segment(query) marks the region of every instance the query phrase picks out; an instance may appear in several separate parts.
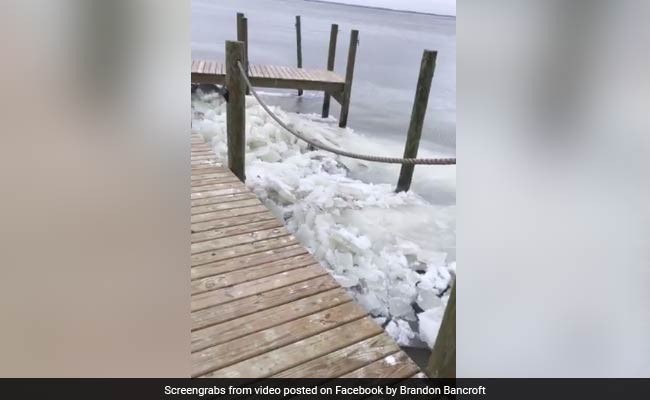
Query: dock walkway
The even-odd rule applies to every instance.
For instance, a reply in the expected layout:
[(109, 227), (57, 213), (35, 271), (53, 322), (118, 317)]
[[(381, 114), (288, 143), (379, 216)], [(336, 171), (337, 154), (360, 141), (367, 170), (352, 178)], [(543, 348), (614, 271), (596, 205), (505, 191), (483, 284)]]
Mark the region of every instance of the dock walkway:
[[(336, 99), (340, 99), (345, 88), (345, 79), (332, 71), (299, 68), (288, 66), (262, 65), (250, 64), (249, 69), (249, 78), (255, 87), (315, 90), (327, 92)], [(225, 84), (226, 71), (225, 64), (218, 61), (204, 60), (192, 60), (191, 71), (192, 75), (191, 79), (192, 83), (208, 83), (221, 85)]]
[(193, 377), (307, 377), (328, 378), (343, 377), (404, 378), (424, 376), (416, 365), (346, 292), (250, 191), (225, 167), (218, 163), (213, 152), (200, 135), (191, 135), (191, 366)]

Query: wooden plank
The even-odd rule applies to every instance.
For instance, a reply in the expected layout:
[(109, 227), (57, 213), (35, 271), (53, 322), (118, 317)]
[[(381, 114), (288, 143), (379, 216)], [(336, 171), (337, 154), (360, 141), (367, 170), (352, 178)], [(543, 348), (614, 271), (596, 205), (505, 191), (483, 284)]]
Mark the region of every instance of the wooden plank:
[(191, 187), (194, 188), (202, 187), (211, 185), (216, 184), (237, 183), (241, 184), (241, 181), (237, 180), (239, 179), (233, 175), (228, 175), (220, 177), (210, 178), (200, 180), (195, 180), (191, 181)]
[(238, 235), (252, 233), (258, 231), (268, 230), (269, 229), (280, 228), (284, 229), (282, 223), (275, 219), (269, 219), (248, 224), (242, 224), (220, 229), (213, 229), (201, 232), (193, 233), (191, 235), (191, 242), (194, 243), (202, 242), (215, 239), (238, 236)]
[(224, 165), (219, 162), (215, 162), (217, 163), (196, 163), (196, 165), (192, 164), (191, 169), (193, 172), (198, 170), (207, 169), (214, 169), (224, 171), (228, 171), (229, 173), (229, 170), (223, 166)]
[(191, 153), (191, 157), (206, 156), (206, 155), (215, 156), (215, 155), (211, 149), (200, 149), (198, 150), (192, 150)]
[(389, 355), (366, 366), (341, 376), (341, 378), (373, 378), (377, 377), (388, 378), (407, 378), (419, 372), (418, 368), (414, 363), (404, 352), (401, 351), (394, 354)]
[(350, 302), (303, 317), (223, 344), (214, 346), (191, 354), (192, 364), (192, 377), (196, 377), (270, 351), (339, 326), (363, 317), (366, 313), (359, 305)]
[(210, 160), (216, 160), (216, 156), (212, 154), (208, 155), (202, 155), (192, 156), (190, 157), (191, 161)]
[(231, 226), (241, 225), (250, 222), (257, 222), (271, 219), (275, 219), (272, 214), (265, 210), (263, 211), (259, 211), (251, 210), (253, 211), (244, 213), (240, 212), (236, 215), (232, 215), (208, 221), (195, 223), (191, 225), (190, 233), (196, 233), (203, 232), (215, 229), (222, 229)]
[(228, 259), (267, 250), (286, 246), (292, 244), (298, 243), (296, 239), (291, 235), (278, 237), (231, 247), (211, 252), (196, 254), (191, 256), (191, 265), (196, 266), (211, 263), (217, 261)]
[(191, 279), (193, 280), (205, 277), (224, 273), (250, 267), (279, 261), (281, 262), (285, 259), (309, 253), (300, 245), (297, 244), (277, 249), (273, 249), (248, 255), (194, 267), (191, 268)]
[(272, 263), (249, 267), (227, 272), (219, 275), (215, 275), (200, 279), (191, 281), (191, 294), (193, 295), (242, 283), (281, 273), (287, 271), (311, 265), (317, 264), (315, 260), (309, 254), (305, 254), (289, 259), (285, 259)]
[(227, 183), (212, 183), (207, 185), (199, 186), (192, 186), (191, 189), (192, 194), (205, 192), (208, 191), (219, 190), (229, 188), (243, 187), (243, 184), (240, 182), (231, 182)]
[(219, 171), (203, 170), (201, 171), (197, 171), (192, 173), (191, 180), (192, 182), (197, 181), (208, 179), (220, 178), (227, 177), (235, 177), (232, 173), (225, 171)]
[(211, 291), (191, 296), (191, 310), (194, 311), (229, 302), (230, 301), (286, 286), (299, 282), (327, 274), (327, 272), (320, 266), (312, 265), (287, 272), (283, 272), (269, 277), (246, 282), (226, 288)]
[(220, 189), (213, 189), (207, 190), (200, 192), (191, 193), (191, 200), (195, 200), (227, 194), (230, 194), (246, 192), (249, 190), (245, 186), (241, 185), (234, 185), (236, 186)]
[(211, 197), (203, 199), (193, 201), (191, 211), (192, 209), (192, 214), (201, 213), (193, 211), (195, 210), (199, 211), (199, 207), (204, 206), (215, 204), (220, 204), (230, 202), (234, 202), (242, 200), (253, 199), (257, 199), (257, 197), (252, 193), (248, 191), (241, 192), (243, 193), (228, 194), (220, 196)]
[(329, 274), (312, 279), (303, 281), (283, 287), (240, 299), (227, 303), (193, 312), (191, 313), (192, 325), (192, 330), (196, 330), (209, 326), (227, 321), (267, 309), (339, 287), (335, 280)]
[(231, 227), (236, 227), (242, 225), (270, 220), (277, 220), (274, 216), (267, 211), (258, 212), (244, 215), (235, 216), (197, 223), (191, 225), (191, 234), (207, 231), (225, 229)]
[(205, 254), (207, 252), (213, 252), (237, 245), (246, 244), (288, 235), (288, 231), (283, 227), (277, 227), (269, 229), (263, 230), (226, 237), (191, 243), (191, 254), (197, 256)]
[(220, 344), (266, 329), (282, 324), (291, 320), (301, 318), (344, 303), (351, 302), (352, 298), (341, 287), (332, 290), (304, 298), (269, 309), (192, 332), (191, 352), (196, 352)]
[(222, 201), (218, 201), (208, 204), (192, 207), (191, 212), (192, 215), (209, 213), (223, 210), (230, 209), (261, 205), (260, 201), (249, 193), (238, 194), (239, 197), (232, 196), (223, 198), (225, 197), (218, 198)]
[(203, 197), (197, 199), (191, 200), (191, 206), (193, 207), (210, 204), (223, 200), (244, 194), (252, 194), (247, 188), (243, 187), (238, 188), (231, 188), (215, 191), (211, 191), (210, 194)]
[[(255, 206), (241, 207), (235, 208), (206, 213), (201, 214), (191, 215), (192, 230), (194, 230), (194, 224), (201, 222), (205, 222), (215, 220), (237, 216), (246, 215), (266, 211), (268, 212), (266, 207), (260, 204)], [(199, 229), (202, 227), (196, 227)]]
[(387, 335), (383, 333), (375, 336), (312, 360), (289, 369), (273, 376), (275, 378), (308, 378), (312, 377), (325, 378), (335, 378), (360, 368), (388, 355), (398, 352), (401, 348)]
[(256, 77), (264, 77), (264, 66), (260, 65), (256, 65), (257, 72)]
[(229, 377), (233, 378), (254, 377), (267, 377), (310, 360), (381, 333), (382, 329), (368, 317), (365, 317), (337, 327), (277, 349), (257, 356), (227, 367), (203, 375), (203, 377)]
[(205, 174), (214, 173), (233, 174), (228, 169), (221, 165), (211, 165), (200, 165), (192, 166), (191, 169), (192, 174), (200, 175)]

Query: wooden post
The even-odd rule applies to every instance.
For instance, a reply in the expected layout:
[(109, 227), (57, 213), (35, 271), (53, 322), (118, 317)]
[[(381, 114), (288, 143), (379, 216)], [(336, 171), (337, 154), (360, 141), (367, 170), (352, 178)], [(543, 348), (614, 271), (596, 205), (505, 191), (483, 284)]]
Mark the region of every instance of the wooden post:
[(358, 43), (358, 30), (352, 30), (351, 32), (347, 64), (346, 68), (345, 85), (344, 91), (342, 96), (341, 109), (339, 121), (339, 127), (346, 127), (349, 112), (352, 84), (356, 54)]
[[(332, 24), (331, 26), (329, 46), (327, 65), (327, 71), (334, 71), (335, 60), (336, 46), (338, 30), (338, 24)], [(330, 100), (330, 94), (325, 91), (322, 112), (322, 118), (326, 118), (329, 116)]]
[(228, 164), (229, 168), (243, 183), (245, 180), (245, 83), (243, 80), (237, 63), (244, 61), (244, 43), (237, 41), (226, 41), (226, 85), (229, 96), (227, 104), (227, 130)]
[[(297, 39), (297, 66), (298, 68), (302, 68), (302, 59), (301, 36), (301, 18), (299, 15), (295, 17), (296, 41)], [(298, 89), (298, 94), (300, 97), (303, 93), (303, 89)]]
[[(437, 57), (437, 51), (425, 50), (423, 53), (419, 75), (411, 117), (407, 136), (403, 158), (416, 158), (418, 151), (430, 90)], [(400, 174), (397, 185), (396, 192), (408, 191), (410, 187), (414, 170), (414, 165), (403, 164), (401, 168)]]
[[(244, 51), (242, 63), (248, 74), (249, 69), (248, 54), (248, 32), (247, 17), (242, 13), (237, 13), (237, 40), (244, 43)], [(246, 88), (245, 94), (250, 94), (249, 88)]]
[(427, 369), (430, 378), (455, 378), (456, 372), (456, 282), (454, 282), (451, 293), (435, 343), (432, 352)]

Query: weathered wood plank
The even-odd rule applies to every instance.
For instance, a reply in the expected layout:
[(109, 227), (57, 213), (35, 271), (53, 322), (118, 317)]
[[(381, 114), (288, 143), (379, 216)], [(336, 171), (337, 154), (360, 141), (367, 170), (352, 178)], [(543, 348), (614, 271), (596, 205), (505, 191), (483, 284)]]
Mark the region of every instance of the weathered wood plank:
[(221, 190), (213, 191), (207, 195), (201, 197), (196, 199), (191, 200), (191, 207), (212, 204), (221, 200), (225, 201), (229, 201), (229, 199), (233, 199), (244, 194), (252, 194), (247, 188), (243, 187), (238, 187), (236, 188), (230, 188)]
[(191, 256), (191, 265), (196, 266), (222, 260), (228, 259), (275, 248), (283, 247), (287, 245), (299, 243), (292, 235), (288, 235), (241, 245), (206, 253), (196, 254)]
[(196, 352), (220, 344), (266, 329), (282, 324), (286, 322), (325, 310), (344, 303), (351, 302), (352, 298), (341, 287), (332, 290), (304, 298), (272, 308), (235, 319), (192, 332), (191, 352)]
[(301, 245), (296, 244), (251, 254), (235, 258), (202, 265), (191, 268), (191, 281), (205, 277), (224, 273), (254, 266), (276, 262), (283, 262), (283, 260), (308, 253)]
[(205, 206), (216, 204), (221, 204), (231, 202), (235, 202), (243, 200), (256, 199), (258, 198), (252, 193), (248, 191), (241, 192), (243, 193), (229, 194), (220, 196), (210, 197), (203, 199), (193, 201), (191, 206), (192, 214), (197, 214), (203, 212), (200, 207)]
[(194, 311), (229, 302), (237, 299), (253, 295), (313, 278), (327, 274), (327, 272), (320, 266), (311, 265), (306, 267), (296, 269), (289, 272), (285, 272), (264, 278), (246, 282), (226, 288), (206, 292), (191, 296), (191, 310)]
[(302, 364), (296, 366), (273, 376), (275, 378), (307, 378), (311, 377), (328, 378), (335, 378), (360, 368), (386, 356), (400, 351), (399, 346), (387, 335), (381, 332), (381, 334), (343, 348)]
[(213, 184), (234, 183), (241, 183), (236, 177), (231, 175), (232, 176), (226, 176), (220, 177), (210, 178), (199, 180), (195, 180), (191, 181), (191, 187), (196, 188), (204, 186), (208, 186)]
[(214, 230), (224, 229), (230, 227), (235, 227), (246, 224), (272, 220), (276, 220), (274, 216), (267, 211), (263, 211), (242, 215), (237, 215), (229, 217), (197, 223), (191, 225), (191, 234)]
[(230, 271), (225, 273), (191, 281), (191, 294), (193, 295), (246, 282), (281, 273), (287, 271), (316, 264), (315, 260), (309, 255), (305, 254), (291, 259), (285, 259), (271, 263)]
[(260, 204), (256, 205), (229, 209), (193, 215), (191, 215), (192, 230), (195, 224), (199, 222), (204, 222), (237, 216), (245, 215), (267, 211), (266, 207)]
[(385, 357), (361, 368), (341, 376), (341, 378), (371, 378), (375, 377), (394, 378), (407, 378), (419, 372), (417, 365), (403, 352), (401, 351)]
[(369, 318), (365, 317), (298, 341), (288, 345), (209, 373), (202, 377), (230, 377), (234, 378), (249, 377), (267, 377), (310, 360), (381, 333), (382, 329)]
[(232, 237), (236, 237), (245, 234), (253, 234), (258, 231), (264, 231), (272, 229), (279, 229), (281, 228), (286, 231), (283, 225), (275, 219), (269, 219), (254, 223), (237, 225), (219, 229), (214, 229), (206, 231), (194, 233), (191, 234), (191, 243), (198, 243), (218, 239), (222, 239)]
[(240, 299), (216, 306), (196, 311), (191, 313), (192, 325), (192, 330), (195, 330), (234, 319), (290, 302), (339, 287), (335, 280), (329, 275), (324, 275), (313, 279), (303, 281), (283, 287)]
[(240, 182), (231, 182), (227, 183), (211, 183), (206, 185), (200, 186), (192, 186), (191, 189), (192, 194), (197, 193), (207, 192), (215, 190), (219, 190), (223, 189), (232, 188), (242, 187), (243, 184)]
[(199, 255), (220, 250), (237, 245), (251, 243), (287, 235), (290, 233), (283, 227), (276, 227), (274, 228), (236, 235), (226, 237), (191, 243), (191, 254), (195, 255)]
[(228, 209), (239, 208), (251, 206), (257, 206), (261, 205), (260, 201), (256, 198), (252, 198), (244, 195), (240, 195), (244, 198), (228, 201), (216, 202), (216, 203), (205, 205), (193, 207), (191, 209), (191, 213), (192, 215), (209, 213)]
[(192, 364), (192, 376), (196, 377), (227, 366), (273, 350), (278, 348), (331, 329), (363, 317), (366, 313), (359, 305), (350, 302), (303, 317), (223, 344), (214, 346), (191, 354)]

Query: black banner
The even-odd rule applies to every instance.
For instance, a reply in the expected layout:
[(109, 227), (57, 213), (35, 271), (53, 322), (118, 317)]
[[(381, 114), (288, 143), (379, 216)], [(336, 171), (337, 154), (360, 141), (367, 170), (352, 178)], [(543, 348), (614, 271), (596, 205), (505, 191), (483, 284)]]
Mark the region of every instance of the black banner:
[(403, 380), (391, 379), (264, 379), (260, 380), (240, 379), (0, 379), (0, 397), (10, 399), (47, 399), (52, 398), (104, 400), (109, 399), (292, 399), (454, 399), (526, 399), (530, 400), (569, 399), (650, 399), (650, 379), (458, 379), (454, 380), (410, 379)]

